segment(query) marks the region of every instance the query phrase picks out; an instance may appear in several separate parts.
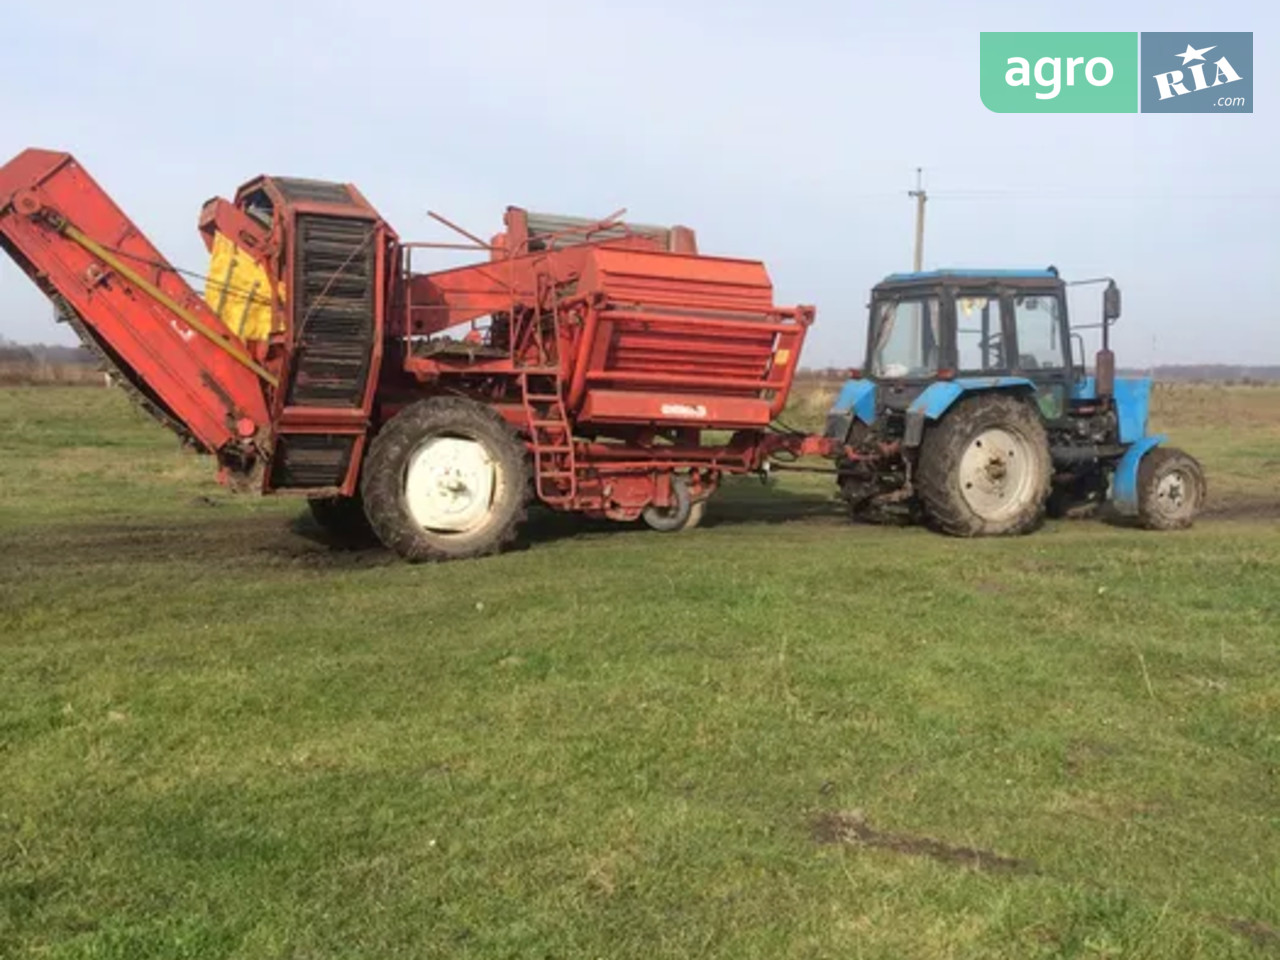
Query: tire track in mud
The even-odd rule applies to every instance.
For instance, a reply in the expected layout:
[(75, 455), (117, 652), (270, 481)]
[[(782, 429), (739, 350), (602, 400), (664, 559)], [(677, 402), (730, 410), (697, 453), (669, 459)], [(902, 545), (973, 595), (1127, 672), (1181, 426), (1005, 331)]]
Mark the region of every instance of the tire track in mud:
[[(349, 549), (330, 541), (302, 507), (295, 516), (272, 513), (263, 516), (214, 514), (222, 501), (196, 497), (189, 513), (167, 521), (126, 519), (44, 525), (8, 531), (2, 548), (18, 565), (27, 569), (159, 561), (197, 562), (203, 565), (240, 564), (344, 569), (374, 566), (398, 562), (392, 553), (382, 548)], [(710, 529), (743, 525), (823, 527), (865, 529), (866, 525), (851, 521), (843, 504), (816, 497), (790, 496), (757, 500), (729, 499), (714, 505), (703, 525)], [(583, 536), (622, 536), (641, 528), (535, 509), (521, 531), (516, 550)], [(1210, 500), (1202, 516), (1208, 522), (1280, 522), (1280, 497), (1227, 496)], [(1075, 527), (1108, 520), (1060, 520)]]
[[(908, 856), (922, 857), (942, 864), (989, 874), (1017, 875), (1065, 880), (1043, 870), (1033, 861), (978, 847), (953, 844), (930, 836), (885, 831), (871, 825), (861, 810), (820, 812), (811, 818), (809, 826), (813, 841), (820, 845), (836, 845), (877, 849)], [(1200, 920), (1227, 931), (1247, 941), (1254, 947), (1270, 951), (1280, 949), (1280, 929), (1252, 918), (1211, 914), (1191, 913)], [(1087, 877), (1082, 883), (1104, 890), (1106, 885)]]

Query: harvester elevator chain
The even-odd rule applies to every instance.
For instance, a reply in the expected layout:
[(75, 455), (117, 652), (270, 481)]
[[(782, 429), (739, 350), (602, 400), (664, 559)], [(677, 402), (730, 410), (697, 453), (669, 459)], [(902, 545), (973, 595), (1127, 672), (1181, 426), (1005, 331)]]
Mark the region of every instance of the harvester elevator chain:
[(185, 425), (175, 417), (159, 399), (155, 397), (140, 383), (136, 382), (131, 371), (120, 364), (111, 352), (98, 338), (75, 309), (57, 292), (50, 291), (49, 295), (57, 313), (76, 333), (87, 350), (91, 352), (114, 384), (122, 389), (132, 402), (153, 418), (173, 431), (184, 445), (200, 449), (200, 444)]

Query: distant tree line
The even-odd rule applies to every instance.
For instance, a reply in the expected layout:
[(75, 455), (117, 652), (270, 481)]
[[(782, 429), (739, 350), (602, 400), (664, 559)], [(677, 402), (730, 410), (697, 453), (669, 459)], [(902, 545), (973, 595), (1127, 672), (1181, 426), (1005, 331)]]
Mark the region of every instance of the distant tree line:
[(92, 384), (101, 385), (106, 382), (96, 357), (84, 348), (42, 344), (25, 345), (17, 344), (0, 337), (0, 384)]

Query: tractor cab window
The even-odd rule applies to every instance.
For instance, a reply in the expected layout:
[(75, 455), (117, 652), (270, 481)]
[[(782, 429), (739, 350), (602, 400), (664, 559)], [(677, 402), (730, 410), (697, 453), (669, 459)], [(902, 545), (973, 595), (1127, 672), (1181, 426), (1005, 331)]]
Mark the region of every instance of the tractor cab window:
[(1062, 335), (1060, 298), (1053, 294), (1017, 293), (1013, 299), (1018, 346), (1018, 368), (1024, 371), (1043, 369), (1061, 370), (1065, 365)]
[(933, 376), (939, 368), (940, 324), (939, 300), (934, 297), (876, 301), (873, 312), (875, 334), (872, 352), (872, 376), (889, 379), (906, 378), (921, 378)]
[(998, 295), (968, 295), (956, 297), (956, 341), (958, 370), (970, 373), (1010, 370), (1012, 366), (1008, 358), (1001, 320), (1001, 303)]

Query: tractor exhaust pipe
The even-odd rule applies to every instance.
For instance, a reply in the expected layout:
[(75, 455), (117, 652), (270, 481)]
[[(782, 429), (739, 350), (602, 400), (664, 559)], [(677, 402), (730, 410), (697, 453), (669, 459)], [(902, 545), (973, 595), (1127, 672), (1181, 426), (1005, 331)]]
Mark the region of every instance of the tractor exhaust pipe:
[(1109, 343), (1109, 326), (1119, 318), (1121, 310), (1121, 300), (1120, 291), (1114, 280), (1108, 280), (1107, 286), (1104, 290), (1103, 297), (1102, 346), (1096, 357), (1096, 392), (1100, 400), (1114, 396), (1115, 376), (1115, 358)]
[(1115, 375), (1115, 356), (1113, 351), (1104, 346), (1096, 355), (1095, 370), (1096, 395), (1100, 399), (1110, 398), (1114, 395)]

